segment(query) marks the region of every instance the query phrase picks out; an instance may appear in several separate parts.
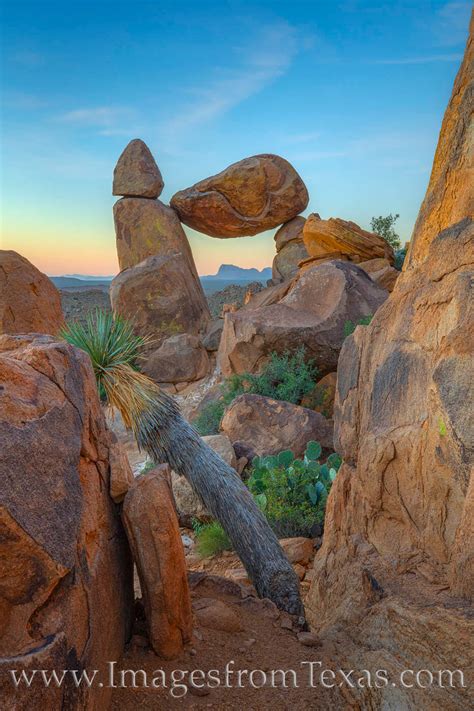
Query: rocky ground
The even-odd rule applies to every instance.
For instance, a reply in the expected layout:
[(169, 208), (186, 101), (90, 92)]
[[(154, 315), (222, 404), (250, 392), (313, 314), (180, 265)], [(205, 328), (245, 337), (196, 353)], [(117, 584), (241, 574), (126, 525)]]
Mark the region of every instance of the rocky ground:
[[(320, 662), (329, 669), (334, 667), (333, 655), (337, 652), (337, 642), (326, 642), (323, 646), (315, 636), (293, 628), (292, 620), (267, 600), (259, 600), (248, 589), (226, 579), (200, 572), (189, 574), (195, 626), (192, 640), (179, 660), (169, 661), (158, 659), (148, 645), (143, 621), (137, 623), (134, 634), (124, 656), (118, 665), (118, 669), (144, 670), (150, 679), (161, 669), (166, 675), (168, 688), (118, 688), (113, 691), (112, 708), (122, 711), (135, 709), (214, 708), (224, 711), (228, 709), (268, 709), (309, 708), (317, 710), (350, 708), (346, 700), (351, 695), (345, 690), (308, 687), (309, 675), (307, 662)], [(170, 692), (170, 675), (173, 670), (200, 671), (218, 670), (223, 681), (225, 668), (227, 662), (234, 671), (227, 688), (222, 684), (216, 688), (195, 688), (189, 681), (188, 675), (184, 676), (185, 688), (177, 688), (175, 694), (183, 694), (182, 698), (173, 698)], [(272, 676), (272, 670), (290, 670), (287, 679), (287, 689), (283, 687), (280, 673)], [(242, 673), (242, 688), (238, 687), (237, 670), (249, 670)], [(248, 672), (254, 671), (252, 678), (255, 688), (250, 685)], [(293, 687), (291, 670), (294, 670), (297, 687)], [(196, 685), (201, 683), (196, 677)]]
[[(109, 294), (102, 289), (88, 288), (89, 289), (60, 290), (62, 308), (66, 321), (77, 321), (84, 323), (88, 314), (97, 308), (106, 310), (110, 310), (110, 301)], [(254, 292), (264, 287), (260, 283), (254, 282), (246, 286), (232, 284), (219, 291), (206, 295), (207, 300), (211, 314), (214, 318), (220, 318), (224, 305), (231, 304), (239, 308), (243, 305), (245, 297), (248, 292), (249, 288)]]
[(108, 293), (101, 289), (85, 289), (83, 290), (61, 290), (61, 304), (66, 322), (78, 321), (82, 323), (86, 321), (88, 314), (96, 309), (110, 310), (110, 299)]

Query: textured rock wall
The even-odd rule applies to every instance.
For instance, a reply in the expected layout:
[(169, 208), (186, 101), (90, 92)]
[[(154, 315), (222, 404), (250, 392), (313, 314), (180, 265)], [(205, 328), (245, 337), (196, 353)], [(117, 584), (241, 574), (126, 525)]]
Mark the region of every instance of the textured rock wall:
[[(110, 471), (109, 450), (111, 439), (105, 424), (97, 395), (94, 376), (87, 355), (47, 336), (1, 336), (0, 342), (0, 556), (2, 571), (0, 586), (0, 693), (4, 708), (103, 709), (107, 707), (110, 690), (69, 684), (53, 690), (36, 682), (19, 696), (10, 682), (7, 669), (98, 669), (105, 673), (106, 661), (119, 659), (129, 632), (133, 596), (131, 558), (118, 512), (109, 495)], [(112, 466), (120, 466), (120, 458), (114, 457)]]
[[(472, 656), (473, 627), (471, 598), (474, 588), (473, 507), (474, 490), (472, 477), (473, 449), (472, 409), (474, 373), (472, 355), (474, 331), (471, 288), (474, 259), (474, 228), (466, 207), (463, 173), (467, 156), (459, 156), (454, 166), (450, 145), (468, 147), (469, 117), (452, 114), (453, 101), (464, 95), (472, 79), (471, 40), (443, 124), (434, 171), (449, 178), (450, 189), (440, 190), (435, 205), (431, 183), (415, 231), (409, 267), (398, 280), (390, 297), (378, 310), (369, 328), (358, 328), (345, 342), (339, 360), (335, 415), (335, 446), (345, 460), (328, 499), (323, 546), (316, 557), (313, 582), (308, 601), (308, 616), (313, 626), (329, 636), (343, 627), (357, 646), (351, 661), (360, 668), (386, 667), (397, 673), (404, 669), (461, 669), (468, 677)], [(363, 708), (460, 709), (469, 707), (468, 691), (459, 687), (424, 690), (392, 688), (366, 692)], [(426, 215), (426, 205), (445, 222), (456, 222), (438, 234)]]

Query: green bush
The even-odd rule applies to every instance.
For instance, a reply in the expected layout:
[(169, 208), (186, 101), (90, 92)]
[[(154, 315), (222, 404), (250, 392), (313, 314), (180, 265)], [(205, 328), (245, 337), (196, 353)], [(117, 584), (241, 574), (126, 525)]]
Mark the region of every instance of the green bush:
[(295, 459), (293, 452), (286, 450), (275, 456), (255, 457), (252, 463), (252, 470), (248, 483), (249, 488), (276, 534), (281, 537), (290, 536), (312, 536), (316, 524), (323, 524), (327, 497), (333, 481), (341, 463), (340, 455), (332, 454), (324, 464), (320, 464), (321, 446), (318, 442), (310, 441), (308, 445), (303, 459)]
[(355, 328), (359, 325), (366, 326), (370, 324), (374, 314), (369, 314), (369, 315), (361, 318), (355, 323), (350, 320), (347, 320), (344, 325), (344, 338), (346, 338), (354, 332)]
[(225, 550), (232, 550), (232, 545), (227, 535), (221, 525), (216, 520), (209, 523), (201, 523), (195, 520), (193, 522), (193, 528), (196, 535), (196, 546), (198, 554), (203, 558), (211, 556)]
[(227, 379), (223, 387), (224, 401), (228, 405), (239, 395), (246, 393), (259, 394), (273, 399), (286, 401), (295, 404), (299, 404), (304, 396), (312, 390), (318, 375), (313, 359), (306, 359), (304, 347), (300, 347), (293, 353), (287, 351), (280, 355), (273, 352), (259, 374), (246, 373), (239, 375), (234, 375)]
[(401, 246), (399, 235), (395, 232), (394, 225), (399, 217), (399, 213), (394, 215), (390, 214), (387, 216), (372, 217), (371, 222), (371, 227), (372, 231), (383, 238), (394, 250)]
[(394, 267), (401, 272), (403, 265), (406, 255), (407, 250), (404, 248), (402, 248), (395, 251), (395, 260)]
[(225, 403), (219, 399), (218, 401), (214, 401), (203, 407), (201, 411), (192, 424), (201, 436), (210, 435), (219, 433), (220, 425), (225, 409)]

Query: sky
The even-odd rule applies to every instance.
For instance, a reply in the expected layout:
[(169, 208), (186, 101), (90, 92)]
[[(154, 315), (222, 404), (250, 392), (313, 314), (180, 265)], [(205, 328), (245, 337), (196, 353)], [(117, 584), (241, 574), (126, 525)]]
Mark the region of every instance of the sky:
[[(48, 275), (75, 273), (106, 275), (118, 272), (113, 224), (111, 187), (114, 164), (128, 141), (139, 136), (150, 146), (166, 183), (161, 199), (166, 202), (177, 192), (245, 157), (261, 153), (278, 153), (293, 164), (309, 188), (310, 202), (305, 214), (318, 211), (322, 218), (341, 217), (369, 229), (371, 216), (399, 213), (398, 230), (403, 242), (409, 239), (427, 184), (442, 118), (462, 56), (468, 28), (470, 2), (427, 0), (300, 0), (238, 1), (111, 0), (31, 1), (3, 0), (1, 50), (1, 248), (17, 250)], [(275, 250), (272, 230), (253, 237), (219, 240), (186, 228), (200, 275), (215, 273), (221, 263), (260, 268), (271, 265)]]

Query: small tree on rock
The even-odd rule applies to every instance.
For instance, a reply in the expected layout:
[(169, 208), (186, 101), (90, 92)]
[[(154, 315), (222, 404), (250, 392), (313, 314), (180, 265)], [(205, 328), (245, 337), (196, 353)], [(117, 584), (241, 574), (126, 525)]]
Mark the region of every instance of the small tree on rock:
[(400, 237), (396, 232), (394, 228), (394, 224), (399, 217), (399, 213), (394, 215), (390, 214), (387, 216), (372, 217), (371, 222), (371, 227), (372, 231), (383, 238), (394, 250), (398, 249), (401, 245)]

